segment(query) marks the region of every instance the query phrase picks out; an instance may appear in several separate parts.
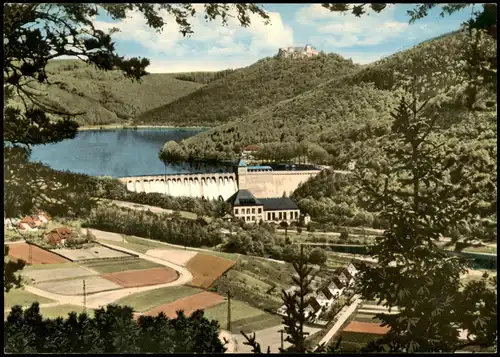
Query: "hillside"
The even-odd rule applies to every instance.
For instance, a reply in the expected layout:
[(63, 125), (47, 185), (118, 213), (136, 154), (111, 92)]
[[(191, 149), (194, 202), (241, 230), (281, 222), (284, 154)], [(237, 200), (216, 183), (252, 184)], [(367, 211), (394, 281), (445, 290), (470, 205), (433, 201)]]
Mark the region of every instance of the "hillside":
[(226, 123), (238, 117), (246, 115), (259, 108), (274, 105), (280, 101), (294, 97), (336, 76), (348, 73), (357, 68), (352, 62), (334, 54), (301, 59), (265, 58), (248, 67), (233, 71), (190, 94), (173, 102), (151, 110), (139, 116), (135, 122), (141, 124), (188, 126), (214, 126)]
[(344, 168), (351, 159), (374, 156), (378, 139), (388, 132), (391, 118), (390, 114), (397, 102), (397, 92), (405, 86), (405, 81), (415, 75), (419, 83), (419, 89), (423, 97), (432, 99), (431, 104), (441, 113), (440, 118), (444, 126), (457, 122), (462, 105), (461, 70), (460, 52), (463, 47), (462, 35), (455, 33), (420, 44), (411, 49), (393, 55), (357, 70), (334, 77), (333, 79), (295, 97), (271, 106), (264, 107), (245, 117), (207, 131), (183, 141), (180, 146), (186, 156), (192, 160), (205, 160), (230, 158), (235, 159), (241, 151), (242, 147), (251, 144), (295, 142), (302, 140), (318, 144), (330, 154), (328, 162), (336, 168)]
[(57, 84), (40, 88), (48, 95), (43, 99), (50, 103), (71, 112), (86, 112), (76, 119), (82, 125), (116, 124), (125, 123), (141, 113), (161, 105), (169, 103), (200, 88), (202, 84), (176, 79), (179, 74), (151, 74), (144, 76), (141, 82), (134, 82), (124, 77), (119, 71), (112, 71), (106, 72), (97, 70), (81, 61), (75, 60), (53, 60), (48, 66), (49, 77), (52, 82)]

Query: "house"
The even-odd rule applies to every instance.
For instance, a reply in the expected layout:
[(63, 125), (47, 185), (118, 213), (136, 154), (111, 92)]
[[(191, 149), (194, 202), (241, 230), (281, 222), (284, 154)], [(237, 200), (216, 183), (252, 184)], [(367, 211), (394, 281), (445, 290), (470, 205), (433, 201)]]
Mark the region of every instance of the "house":
[(282, 305), (281, 307), (277, 309), (277, 313), (280, 315), (286, 315), (287, 313), (287, 309), (286, 305)]
[(45, 238), (47, 243), (53, 244), (55, 245), (64, 244), (65, 241), (71, 236), (72, 232), (72, 230), (68, 227), (58, 227), (47, 233)]
[(351, 286), (354, 282), (354, 278), (349, 272), (347, 268), (343, 268), (339, 276), (339, 278), (342, 282), (343, 280), (347, 286)]
[(233, 220), (233, 216), (230, 214), (228, 213), (222, 217), (223, 220), (227, 222), (231, 222)]
[(243, 159), (252, 160), (256, 157), (254, 157), (255, 153), (261, 148), (257, 145), (248, 145), (243, 149), (242, 156)]
[(334, 281), (331, 281), (329, 284), (322, 289), (323, 293), (330, 299), (337, 299), (343, 292), (344, 288), (338, 284)]
[(18, 226), (21, 220), (17, 218), (4, 218), (4, 226), (8, 229), (12, 229), (16, 226)]
[(45, 212), (39, 211), (36, 216), (37, 219), (41, 222), (45, 224), (49, 222), (52, 218), (46, 213)]
[(259, 222), (260, 220), (270, 222), (274, 222), (278, 223), (284, 221), (290, 223), (293, 221), (298, 221), (300, 215), (300, 211), (296, 204), (289, 198), (256, 198), (250, 191), (243, 189), (238, 191), (229, 198), (227, 202), (231, 204), (233, 213), (234, 216), (247, 222)]
[(326, 307), (326, 308), (330, 306), (332, 302), (332, 299), (328, 298), (320, 289), (312, 299), (316, 301), (318, 305), (322, 307)]
[(21, 230), (29, 231), (37, 229), (40, 225), (38, 225), (36, 221), (31, 216), (27, 216), (22, 219), (21, 220), (18, 227)]
[(357, 268), (351, 263), (350, 262), (346, 268), (352, 277), (354, 278), (358, 272)]

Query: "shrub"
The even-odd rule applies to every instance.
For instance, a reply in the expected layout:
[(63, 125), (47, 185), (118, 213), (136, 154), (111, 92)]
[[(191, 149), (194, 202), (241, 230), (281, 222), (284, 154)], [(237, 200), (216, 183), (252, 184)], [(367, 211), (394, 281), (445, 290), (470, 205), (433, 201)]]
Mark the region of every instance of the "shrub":
[(349, 237), (349, 232), (348, 234), (347, 230), (342, 230), (340, 233), (340, 240), (343, 241), (347, 241)]
[(297, 227), (297, 233), (300, 234), (302, 233), (302, 229), (299, 225), (299, 227)]
[(309, 261), (311, 264), (315, 264), (322, 265), (327, 262), (327, 256), (323, 249), (319, 248), (314, 248), (309, 255)]

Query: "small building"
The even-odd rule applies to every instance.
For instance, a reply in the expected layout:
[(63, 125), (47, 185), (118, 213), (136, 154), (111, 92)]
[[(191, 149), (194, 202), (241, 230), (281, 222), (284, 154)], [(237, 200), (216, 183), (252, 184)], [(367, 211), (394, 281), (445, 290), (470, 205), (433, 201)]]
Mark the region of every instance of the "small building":
[(71, 236), (72, 232), (72, 230), (68, 227), (58, 227), (47, 233), (45, 238), (47, 243), (49, 243), (55, 245), (64, 244), (65, 241)]
[(339, 275), (339, 280), (343, 282), (346, 286), (351, 286), (354, 282), (354, 278), (349, 272), (347, 268), (344, 268)]
[(358, 272), (357, 268), (351, 263), (350, 262), (346, 268), (352, 277), (355, 278), (355, 277)]
[(28, 231), (35, 230), (40, 226), (31, 216), (26, 216), (19, 222), (19, 226), (18, 226), (20, 230)]
[(249, 145), (245, 147), (242, 152), (242, 157), (243, 159), (252, 160), (255, 158), (255, 153), (261, 148), (257, 145)]
[(248, 190), (243, 189), (238, 191), (229, 198), (227, 202), (231, 204), (234, 216), (247, 222), (258, 222), (262, 220), (266, 222), (274, 222), (278, 223), (284, 221), (290, 223), (293, 221), (298, 221), (300, 215), (300, 211), (296, 204), (289, 198), (264, 198), (258, 199)]

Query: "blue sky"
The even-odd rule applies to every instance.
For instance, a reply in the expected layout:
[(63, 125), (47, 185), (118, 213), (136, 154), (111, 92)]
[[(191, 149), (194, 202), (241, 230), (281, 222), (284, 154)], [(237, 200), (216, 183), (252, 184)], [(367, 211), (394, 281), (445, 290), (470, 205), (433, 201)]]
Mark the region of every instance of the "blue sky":
[(113, 36), (119, 54), (128, 57), (137, 56), (150, 58), (151, 62), (148, 71), (155, 73), (168, 72), (209, 71), (243, 67), (251, 64), (262, 58), (274, 55), (280, 47), (312, 45), (328, 53), (334, 52), (361, 64), (369, 63), (433, 37), (455, 30), (470, 16), (470, 8), (441, 19), (438, 9), (433, 9), (427, 17), (410, 25), (406, 11), (415, 6), (404, 4), (392, 5), (379, 14), (372, 14), (358, 18), (350, 14), (332, 13), (317, 4), (267, 4), (263, 5), (270, 15), (271, 24), (266, 26), (259, 18), (252, 18), (252, 24), (247, 28), (240, 27), (236, 21), (229, 21), (228, 26), (223, 27), (219, 20), (208, 23), (203, 19), (203, 4), (195, 4), (199, 14), (190, 20), (195, 33), (188, 38), (181, 35), (175, 22), (167, 18), (167, 24), (161, 34), (147, 27), (141, 14), (131, 12), (126, 20), (115, 22), (105, 16), (99, 16), (96, 20), (97, 26), (103, 29), (118, 27), (121, 31)]

